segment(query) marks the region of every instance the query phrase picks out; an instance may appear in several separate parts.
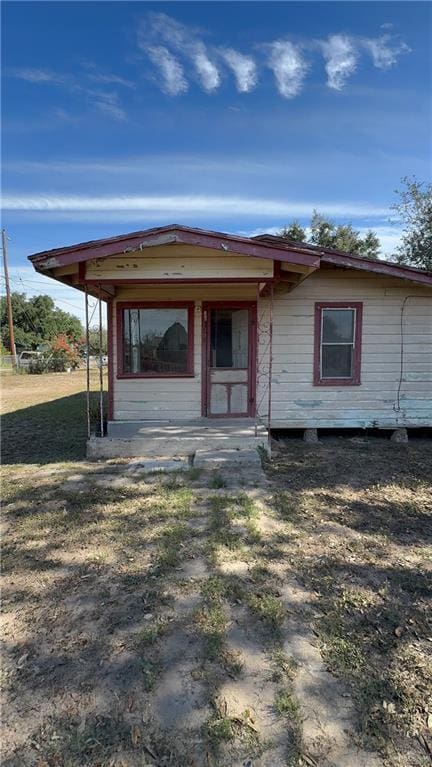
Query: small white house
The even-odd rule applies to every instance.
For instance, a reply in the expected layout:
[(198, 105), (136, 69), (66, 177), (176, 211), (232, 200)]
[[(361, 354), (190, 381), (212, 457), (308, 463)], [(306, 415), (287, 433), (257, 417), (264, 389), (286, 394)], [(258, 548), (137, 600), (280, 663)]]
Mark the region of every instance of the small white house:
[[(216, 439), (231, 435), (234, 447), (252, 435), (257, 440), (269, 429), (372, 428), (388, 429), (432, 427), (432, 274), (415, 268), (367, 259), (266, 235), (250, 238), (173, 225), (46, 251), (29, 257), (36, 270), (108, 302), (109, 371), (107, 436), (99, 439), (99, 455), (140, 454), (149, 436), (181, 441), (184, 448), (204, 429)], [(168, 432), (156, 431), (166, 424)]]

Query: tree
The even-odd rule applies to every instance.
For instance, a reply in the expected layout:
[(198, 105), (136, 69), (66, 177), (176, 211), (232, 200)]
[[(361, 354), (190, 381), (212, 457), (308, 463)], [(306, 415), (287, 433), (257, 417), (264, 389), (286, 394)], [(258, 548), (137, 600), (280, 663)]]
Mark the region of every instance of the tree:
[(368, 258), (378, 259), (380, 250), (380, 243), (376, 234), (371, 229), (363, 236), (349, 224), (337, 224), (314, 210), (311, 220), (309, 237), (306, 236), (306, 231), (296, 220), (280, 231), (280, 235), (286, 239), (301, 242), (307, 242), (314, 245), (337, 250)]
[[(24, 293), (13, 292), (11, 296), (16, 345), (30, 349), (34, 349), (40, 344), (52, 340), (58, 336), (63, 335), (71, 340), (76, 341), (83, 336), (83, 330), (80, 320), (73, 315), (56, 308), (53, 300), (48, 295), (38, 295), (28, 299)], [(6, 347), (10, 348), (9, 333), (7, 323), (6, 298), (1, 297), (0, 305), (1, 340)]]
[(306, 230), (301, 226), (297, 220), (293, 220), (288, 227), (284, 227), (279, 233), (279, 235), (288, 240), (296, 242), (306, 242)]
[(406, 188), (395, 191), (399, 196), (399, 201), (392, 206), (404, 225), (403, 233), (397, 255), (398, 262), (409, 264), (428, 270), (432, 270), (432, 184), (419, 183), (415, 178), (403, 177), (402, 182)]

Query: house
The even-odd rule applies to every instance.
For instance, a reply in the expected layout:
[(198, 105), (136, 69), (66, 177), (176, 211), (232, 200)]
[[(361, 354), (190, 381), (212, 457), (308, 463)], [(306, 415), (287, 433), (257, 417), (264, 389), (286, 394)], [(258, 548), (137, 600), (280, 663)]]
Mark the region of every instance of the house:
[(249, 238), (177, 225), (171, 225), (51, 250), (29, 256), (35, 270), (107, 301), (109, 346), (108, 421), (106, 437), (91, 440), (91, 455), (135, 455), (163, 440), (165, 451), (193, 450), (204, 434), (233, 447), (263, 442), (268, 429), (376, 428), (392, 430), (432, 426), (432, 274), (412, 267), (372, 260), (267, 235)]

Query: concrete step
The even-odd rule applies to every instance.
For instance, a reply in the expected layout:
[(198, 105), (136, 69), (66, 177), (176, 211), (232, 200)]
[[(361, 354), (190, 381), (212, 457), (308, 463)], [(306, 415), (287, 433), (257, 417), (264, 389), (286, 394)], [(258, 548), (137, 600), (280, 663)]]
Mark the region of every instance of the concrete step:
[(266, 447), (267, 441), (267, 434), (262, 434), (256, 437), (252, 435), (235, 436), (231, 435), (206, 435), (200, 436), (181, 436), (167, 435), (147, 438), (139, 437), (127, 438), (109, 437), (92, 437), (87, 443), (87, 457), (92, 458), (140, 457), (152, 458), (157, 457), (184, 457), (193, 455), (198, 451), (235, 451), (256, 450), (260, 446)]

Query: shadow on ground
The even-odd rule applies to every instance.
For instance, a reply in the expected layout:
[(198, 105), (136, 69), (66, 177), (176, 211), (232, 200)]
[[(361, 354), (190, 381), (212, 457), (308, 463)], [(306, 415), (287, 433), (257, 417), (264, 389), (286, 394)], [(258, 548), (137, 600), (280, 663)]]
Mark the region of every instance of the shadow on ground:
[(35, 405), (4, 414), (1, 419), (2, 425), (2, 464), (28, 463), (35, 464), (56, 463), (84, 459), (87, 434), (86, 427), (86, 406), (85, 391), (73, 395), (56, 399), (42, 404)]

